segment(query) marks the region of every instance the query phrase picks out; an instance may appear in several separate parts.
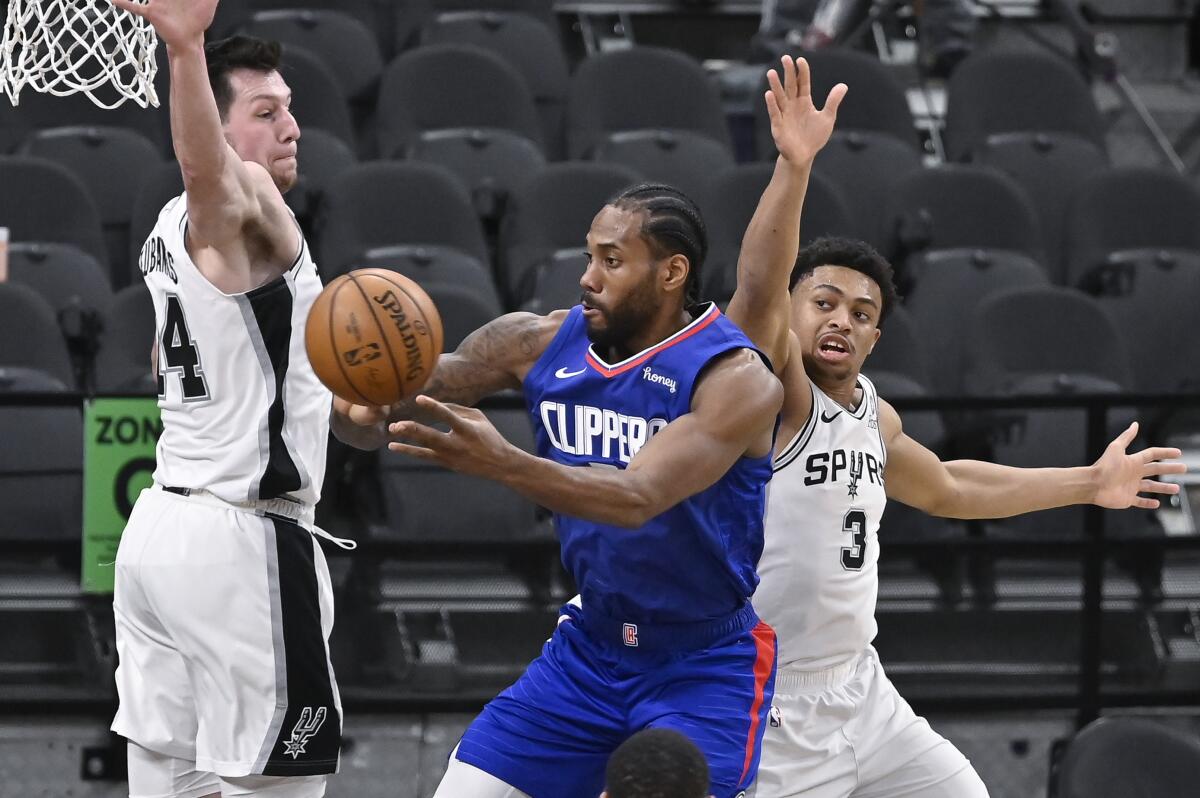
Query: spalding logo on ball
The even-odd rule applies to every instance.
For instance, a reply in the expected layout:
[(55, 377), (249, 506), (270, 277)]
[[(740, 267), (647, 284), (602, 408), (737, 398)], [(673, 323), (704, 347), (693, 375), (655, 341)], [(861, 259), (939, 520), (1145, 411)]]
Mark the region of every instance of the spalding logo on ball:
[(443, 345), (443, 328), (436, 306), (420, 286), (407, 277), (387, 269), (371, 268), (356, 270), (337, 278), (325, 287), (312, 306), (306, 323), (305, 344), (315, 374), (337, 396), (356, 404), (380, 406), (393, 404), (416, 394), (424, 386), (435, 366)]

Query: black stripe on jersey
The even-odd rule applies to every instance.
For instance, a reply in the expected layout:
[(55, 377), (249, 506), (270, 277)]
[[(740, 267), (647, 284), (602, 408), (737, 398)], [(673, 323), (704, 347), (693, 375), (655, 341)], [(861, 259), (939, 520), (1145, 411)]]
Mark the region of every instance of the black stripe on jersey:
[(274, 377), (274, 399), (268, 411), (268, 445), (267, 462), (259, 482), (258, 499), (276, 498), (302, 487), (301, 475), (282, 437), (285, 417), (284, 386), (288, 368), (292, 331), (293, 296), (286, 279), (282, 276), (275, 280), (249, 292), (245, 296), (250, 305), (266, 351)]
[(777, 472), (794, 461), (804, 449), (811, 438), (816, 427), (820, 407), (815, 387), (810, 383), (810, 389), (812, 393), (812, 404), (809, 417), (805, 424), (789, 444), (774, 460), (772, 466), (773, 472)]
[(266, 519), (273, 525), (278, 564), (279, 596), (287, 683), (285, 716), (261, 775), (286, 776), (329, 774), (336, 772), (341, 740), (341, 715), (335, 703), (326, 643), (323, 634), (314, 549), (317, 544), (308, 531), (291, 521), (269, 514)]

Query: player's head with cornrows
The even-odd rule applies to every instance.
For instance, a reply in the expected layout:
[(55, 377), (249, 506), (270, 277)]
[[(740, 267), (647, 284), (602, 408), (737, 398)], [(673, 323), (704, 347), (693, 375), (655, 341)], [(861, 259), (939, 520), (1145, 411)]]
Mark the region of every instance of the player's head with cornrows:
[(589, 338), (599, 347), (620, 347), (660, 316), (673, 314), (698, 301), (701, 269), (708, 250), (707, 230), (697, 204), (679, 190), (662, 184), (642, 184), (627, 188), (615, 196), (597, 213), (587, 237), (588, 266), (581, 280), (582, 294), (581, 301), (585, 308)]
[(257, 163), (267, 170), (280, 191), (286, 191), (295, 184), (297, 177), (296, 143), (300, 136), (300, 129), (290, 110), (291, 91), (280, 73), (281, 49), (279, 43), (246, 36), (238, 35), (205, 44), (205, 56), (209, 80), (216, 102), (226, 140), (243, 161)]
[(652, 728), (638, 732), (618, 747), (609, 759), (606, 772), (606, 791), (603, 795), (609, 798), (709, 798), (709, 767), (702, 753), (694, 743), (678, 731), (662, 728)]
[(814, 377), (825, 376), (835, 381), (856, 377), (880, 335), (880, 326), (899, 299), (891, 264), (867, 243), (851, 239), (828, 237), (818, 239), (800, 250), (790, 278), (792, 312), (791, 327), (800, 339), (806, 371)]

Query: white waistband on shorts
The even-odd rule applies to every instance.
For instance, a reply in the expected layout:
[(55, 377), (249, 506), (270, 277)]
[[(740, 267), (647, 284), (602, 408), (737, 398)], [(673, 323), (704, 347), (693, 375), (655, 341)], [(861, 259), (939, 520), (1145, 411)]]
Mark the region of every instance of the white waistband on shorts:
[(205, 489), (189, 489), (184, 493), (174, 489), (168, 490), (155, 482), (153, 488), (185, 500), (222, 508), (246, 512), (262, 516), (269, 515), (279, 516), (294, 522), (312, 534), (330, 541), (346, 550), (352, 550), (358, 546), (354, 541), (338, 538), (316, 526), (314, 522), (315, 510), (313, 506), (284, 498), (233, 502), (227, 501)]
[(861, 654), (844, 663), (820, 670), (804, 670), (796, 666), (781, 665), (776, 672), (775, 691), (781, 692), (791, 689), (834, 688), (846, 683), (856, 671), (862, 659)]

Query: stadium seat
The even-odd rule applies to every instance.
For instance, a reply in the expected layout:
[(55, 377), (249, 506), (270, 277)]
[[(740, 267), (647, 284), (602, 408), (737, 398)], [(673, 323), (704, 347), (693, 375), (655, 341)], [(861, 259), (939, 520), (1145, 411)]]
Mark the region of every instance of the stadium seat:
[(485, 49), (470, 45), (445, 44), (425, 46), (405, 53), (388, 65), (381, 81), (377, 111), (379, 150), (383, 157), (402, 157), (418, 142), (423, 132), (456, 130), (468, 137), (475, 129), (511, 131), (542, 147), (541, 125), (531, 92), (518, 71), (503, 59)]
[(1175, 249), (1200, 252), (1200, 189), (1185, 177), (1168, 171), (1144, 167), (1124, 167), (1102, 172), (1081, 185), (1069, 210), (1066, 238), (1067, 284), (1078, 285), (1087, 279), (1090, 271), (1103, 265), (1112, 254), (1130, 250)]
[[(278, 41), (286, 47), (300, 47), (318, 57), (337, 80), (346, 98), (353, 101), (372, 96), (383, 67), (383, 62), (376, 36), (365, 23), (331, 4), (329, 10), (305, 9), (296, 7), (256, 12), (242, 29), (247, 35)], [(301, 118), (302, 126), (307, 119)]]
[(126, 102), (114, 109), (101, 109), (84, 95), (54, 96), (27, 89), (22, 92), (19, 106), (14, 107), (6, 100), (0, 104), (0, 154), (12, 152), (36, 130), (66, 127), (114, 127), (127, 129), (140, 134), (153, 143), (161, 157), (170, 151), (169, 136), (169, 122), (166, 109), (167, 99), (163, 91), (166, 86), (166, 72), (165, 47), (160, 47), (158, 60), (160, 80), (155, 82), (163, 106), (159, 108), (143, 108), (132, 102)]
[(106, 127), (67, 127), (48, 129), (36, 132), (21, 146), (21, 153), (52, 160), (66, 167), (81, 180), (86, 187), (99, 213), (107, 248), (108, 262), (115, 265), (123, 262), (129, 249), (129, 225), (134, 201), (142, 173), (163, 161), (159, 149), (141, 134), (124, 128)]
[[(303, 10), (320, 12), (332, 10), (355, 18), (376, 35), (377, 43), (384, 55), (389, 54), (394, 40), (395, 6), (410, 5), (377, 0), (310, 0), (249, 0), (249, 2), (232, 4), (221, 3), (218, 7), (218, 15), (224, 10), (228, 11), (229, 28), (242, 25), (255, 13), (284, 10), (291, 11)], [(430, 0), (418, 0), (417, 5)]]
[(607, 201), (622, 190), (639, 182), (637, 174), (617, 165), (590, 163), (561, 163), (551, 165), (514, 190), (500, 232), (501, 273), (500, 285), (513, 306), (528, 298), (532, 288), (527, 277), (534, 268), (561, 250), (577, 250), (585, 244), (585, 239), (594, 218)]
[(502, 305), (490, 268), (476, 258), (459, 250), (444, 246), (408, 245), (395, 245), (368, 250), (363, 257), (349, 266), (346, 270), (371, 267), (389, 269), (410, 278), (423, 286), (438, 284), (457, 286), (474, 291), (486, 307), (495, 309)]
[(296, 185), (284, 196), (288, 205), (307, 229), (317, 212), (326, 186), (335, 178), (356, 164), (358, 159), (352, 147), (334, 133), (318, 128), (304, 130), (298, 143), (298, 179)]
[(538, 266), (533, 278), (532, 297), (524, 304), (524, 309), (539, 314), (545, 314), (558, 309), (567, 309), (579, 304), (582, 292), (580, 280), (585, 269), (587, 252), (586, 247), (573, 250), (567, 249), (558, 251), (548, 260)]
[(870, 131), (836, 131), (816, 158), (812, 171), (837, 187), (845, 201), (861, 237), (877, 249), (885, 250), (889, 244), (888, 231), (884, 231), (884, 215), (887, 199), (902, 179), (921, 169), (921, 158), (915, 148), (889, 134)]
[(551, 0), (410, 0), (406, 2), (395, 4), (394, 43), (395, 51), (400, 52), (419, 43), (420, 33), (435, 17), (470, 12), (480, 12), (506, 15), (518, 14), (537, 20), (549, 30), (557, 30), (558, 20)]
[[(495, 482), (455, 473), (435, 465), (385, 450), (381, 452), (380, 466), (387, 523), (377, 536), (384, 539), (446, 543), (459, 543), (520, 540), (531, 536), (536, 524), (535, 507), (531, 502)], [(506, 439), (527, 451), (534, 451), (533, 437), (528, 416), (523, 409), (487, 410), (488, 417)], [(472, 501), (463, 501), (463, 497), (471, 497)]]
[(15, 282), (0, 283), (0, 368), (26, 368), (45, 372), (58, 381), (66, 388), (74, 389), (75, 381), (66, 345), (61, 335), (54, 308), (32, 288)]
[(650, 47), (634, 47), (589, 56), (577, 69), (571, 84), (566, 117), (567, 155), (573, 159), (591, 157), (604, 139), (615, 133), (638, 130), (680, 129), (706, 135), (727, 149), (731, 149), (731, 138), (717, 91), (699, 63), (679, 51)]
[[(717, 298), (731, 297), (736, 284), (736, 265), (744, 233), (770, 180), (774, 166), (767, 163), (741, 164), (716, 175), (703, 196), (698, 198), (709, 233), (709, 254), (702, 277), (705, 295)], [(814, 174), (811, 178), (805, 200), (800, 230), (802, 245), (827, 235), (854, 236), (858, 232), (852, 227), (855, 221), (838, 189), (824, 178)]]
[(490, 287), (462, 285), (436, 282), (421, 284), (438, 309), (442, 321), (444, 334), (444, 351), (451, 352), (472, 332), (501, 315), (503, 310)]
[[(937, 354), (929, 385), (942, 395), (958, 395), (967, 387), (962, 383), (966, 362), (966, 335), (982, 301), (992, 295), (1016, 287), (1046, 285), (1048, 281), (1041, 267), (1025, 255), (1005, 250), (942, 250), (929, 252), (910, 258), (907, 265), (913, 284), (906, 297), (905, 306), (912, 319), (914, 333), (921, 351)], [(890, 344), (890, 330), (885, 327), (878, 349)]]
[(932, 384), (929, 374), (927, 354), (922, 348), (911, 313), (905, 305), (896, 305), (891, 308), (887, 317), (880, 326), (881, 335), (874, 348), (867, 357), (865, 368), (868, 372), (882, 371), (903, 376), (927, 391)]
[(885, 228), (889, 243), (885, 252), (899, 268), (911, 253), (929, 250), (972, 248), (1007, 250), (1023, 253), (1041, 262), (1041, 253), (1037, 222), (1029, 200), (1015, 183), (1003, 173), (987, 168), (965, 165), (950, 165), (913, 172), (896, 185), (887, 205)]
[(1076, 192), (1084, 182), (1107, 168), (1107, 159), (1103, 151), (1090, 141), (1068, 133), (1009, 133), (990, 136), (977, 150), (976, 159), (981, 164), (999, 169), (1021, 186), (1032, 203), (1040, 223), (1043, 247), (1052, 281), (1058, 284), (1066, 284), (1064, 257), (1068, 208)]
[(495, 223), (502, 216), (513, 188), (544, 168), (546, 159), (538, 145), (529, 139), (507, 130), (450, 128), (452, 129), (425, 131), (409, 150), (408, 156), (412, 159), (441, 165), (454, 174), (470, 192), (476, 212), (484, 220)]
[(1200, 780), (1200, 744), (1195, 735), (1161, 722), (1131, 717), (1104, 717), (1092, 722), (1074, 736), (1052, 774), (1050, 796), (1056, 798), (1175, 798), (1188, 794)]
[(106, 322), (96, 363), (96, 389), (101, 392), (129, 392), (153, 395), (158, 392), (151, 366), (151, 354), (156, 336), (154, 305), (149, 291), (144, 284), (133, 284), (119, 291), (115, 294), (105, 313)]
[(689, 131), (669, 130), (640, 130), (612, 134), (598, 145), (594, 154), (594, 160), (619, 164), (634, 170), (649, 182), (660, 183), (672, 186), (695, 198), (702, 196), (714, 176), (734, 166), (734, 159), (728, 148), (707, 136)]
[(563, 130), (569, 75), (566, 57), (552, 18), (544, 19), (520, 11), (465, 10), (442, 12), (426, 25), (421, 35), (422, 44), (467, 44), (484, 48), (506, 60), (522, 75), (531, 91), (541, 120), (546, 153), (552, 159), (561, 158), (564, 149)]
[[(851, 88), (838, 111), (837, 129), (842, 132), (869, 132), (887, 135), (917, 151), (919, 140), (904, 88), (891, 71), (877, 59), (864, 53), (844, 48), (832, 48), (808, 53), (792, 53), (808, 60), (811, 70), (813, 101), (819, 106), (823, 104), (833, 86), (844, 82)], [(776, 154), (765, 103), (760, 99), (767, 88), (765, 73), (767, 68), (779, 68), (779, 59), (775, 58), (764, 70), (764, 77), (754, 103), (757, 152), (761, 160), (773, 159)]]
[(445, 246), (457, 249), (484, 263), (488, 262), (488, 254), (480, 226), (465, 188), (445, 169), (430, 164), (390, 162), (362, 163), (344, 172), (327, 187), (317, 223), (319, 261), (325, 273), (336, 274), (374, 248), (400, 244)]
[(182, 194), (184, 190), (182, 173), (178, 164), (172, 161), (156, 165), (144, 172), (133, 203), (130, 225), (130, 247), (127, 268), (113, 270), (113, 284), (118, 290), (131, 282), (140, 284), (143, 280), (137, 266), (141, 250), (156, 222), (163, 207), (169, 200)]
[(1133, 357), (1134, 386), (1138, 391), (1152, 393), (1200, 389), (1200, 337), (1196, 333), (1193, 321), (1200, 296), (1200, 251), (1128, 250), (1112, 255), (1103, 267), (1091, 271), (1087, 288), (1110, 315), (1127, 341)]
[(11, 281), (31, 287), (58, 313), (70, 308), (84, 308), (102, 311), (108, 306), (113, 293), (107, 272), (95, 258), (70, 245), (34, 243), (9, 245), (9, 272)]
[[(0, 218), (9, 229), (10, 241), (71, 244), (107, 265), (107, 254), (99, 214), (84, 183), (66, 167), (52, 161), (30, 156), (0, 156), (0, 185), (6, 188), (0, 192)], [(19, 192), (11, 189), (20, 186)]]
[(5, 508), (0, 518), (0, 541), (14, 541), (79, 543), (81, 532), (83, 437), (82, 418), (79, 406), (0, 406), (0, 439), (5, 442), (0, 448), (0, 507)]
[(290, 109), (301, 129), (301, 138), (305, 129), (319, 128), (334, 134), (352, 147), (356, 146), (356, 141), (346, 96), (336, 75), (319, 57), (301, 47), (289, 44), (284, 46), (282, 55), (281, 74), (293, 94)]
[(1092, 142), (1102, 151), (1105, 146), (1103, 124), (1088, 85), (1072, 62), (1039, 50), (985, 50), (970, 56), (959, 65), (948, 81), (945, 138), (948, 158), (958, 161), (969, 159), (992, 135), (1017, 132), (1052, 132), (1071, 133)]

